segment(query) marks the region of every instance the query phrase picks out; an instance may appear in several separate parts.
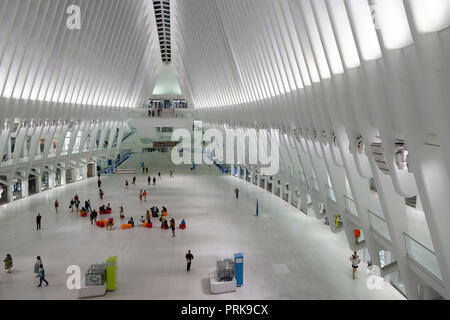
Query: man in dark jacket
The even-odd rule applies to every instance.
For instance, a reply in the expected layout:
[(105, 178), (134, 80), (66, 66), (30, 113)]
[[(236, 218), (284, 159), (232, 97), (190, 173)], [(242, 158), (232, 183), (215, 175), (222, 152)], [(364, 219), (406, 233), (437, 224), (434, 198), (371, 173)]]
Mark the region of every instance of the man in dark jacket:
[(188, 252), (185, 257), (187, 262), (187, 269), (188, 273), (190, 271), (191, 263), (192, 259), (194, 259), (194, 257), (189, 249)]
[(42, 218), (40, 214), (41, 213), (38, 213), (36, 218), (37, 230), (40, 230), (41, 228), (41, 218)]

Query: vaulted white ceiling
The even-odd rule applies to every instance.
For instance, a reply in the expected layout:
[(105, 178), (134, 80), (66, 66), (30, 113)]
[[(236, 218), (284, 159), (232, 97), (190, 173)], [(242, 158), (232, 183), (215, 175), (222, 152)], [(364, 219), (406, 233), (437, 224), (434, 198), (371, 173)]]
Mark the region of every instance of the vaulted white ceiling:
[[(0, 96), (6, 98), (97, 106), (122, 107), (133, 107), (146, 100), (153, 85), (154, 71), (158, 63), (155, 57), (157, 44), (153, 35), (155, 31), (153, 7), (151, 1), (137, 0), (130, 1), (114, 0), (0, 0)], [(80, 29), (70, 29), (77, 17), (80, 17)], [(74, 6), (80, 7), (79, 13), (73, 10)]]
[[(448, 28), (450, 19), (450, 0), (232, 0), (170, 0), (171, 19), (168, 27), (164, 19), (164, 44), (170, 43), (173, 68), (177, 74), (183, 94), (198, 108), (234, 106), (256, 101), (266, 101), (272, 97), (296, 91), (361, 65), (361, 59), (368, 61), (380, 59), (383, 49), (391, 50), (408, 46), (412, 41), (410, 26), (413, 22), (417, 31), (425, 33)], [(156, 75), (162, 62), (160, 41), (153, 0), (0, 0), (0, 97), (5, 98), (99, 106), (124, 107), (138, 107), (151, 95)], [(67, 28), (67, 22), (74, 13), (67, 9), (74, 5), (80, 8), (81, 30)]]
[(382, 51), (403, 48), (412, 44), (411, 26), (420, 33), (434, 32), (450, 27), (450, 0), (444, 0), (249, 0), (172, 0), (173, 59), (195, 106), (199, 108), (234, 106), (267, 99), (295, 91), (361, 66), (362, 60), (367, 61), (377, 60), (383, 56)]

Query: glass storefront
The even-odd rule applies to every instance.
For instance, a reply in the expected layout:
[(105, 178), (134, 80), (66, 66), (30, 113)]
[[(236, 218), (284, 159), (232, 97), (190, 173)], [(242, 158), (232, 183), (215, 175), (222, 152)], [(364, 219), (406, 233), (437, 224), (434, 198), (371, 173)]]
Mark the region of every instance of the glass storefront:
[(43, 171), (42, 175), (41, 176), (41, 191), (48, 190), (49, 188), (49, 175), (47, 171)]
[(28, 178), (28, 194), (31, 195), (32, 195), (38, 192), (38, 191), (36, 187), (36, 176), (30, 174)]
[(55, 186), (61, 186), (61, 171), (58, 167), (55, 172)]
[[(7, 185), (1, 184), (0, 182), (0, 205), (3, 204), (7, 203), (8, 195), (8, 189)], [(6, 180), (6, 176), (0, 176), (1, 179)]]
[(14, 180), (11, 187), (12, 191), (12, 198), (13, 200), (20, 199), (22, 196), (21, 182), (17, 180)]

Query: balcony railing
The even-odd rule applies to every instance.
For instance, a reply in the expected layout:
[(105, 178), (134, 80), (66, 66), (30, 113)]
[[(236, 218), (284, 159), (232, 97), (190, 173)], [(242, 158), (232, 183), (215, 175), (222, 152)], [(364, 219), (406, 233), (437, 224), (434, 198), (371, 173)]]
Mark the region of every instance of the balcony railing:
[(328, 185), (326, 185), (327, 192), (329, 199), (335, 202), (336, 202), (335, 189), (331, 187)]
[(312, 177), (311, 178), (313, 189), (317, 191), (318, 192), (320, 192), (317, 180), (315, 179), (317, 178)]
[(356, 217), (358, 217), (357, 210), (355, 205), (354, 200), (349, 197), (344, 195), (344, 199), (346, 211), (350, 213)]
[(443, 280), (440, 270), (435, 252), (425, 246), (418, 241), (413, 238), (408, 234), (404, 233), (405, 244), (408, 257), (414, 261), (417, 264), (430, 273), (435, 277), (442, 282)]
[(391, 241), (390, 235), (389, 232), (386, 221), (385, 219), (374, 212), (368, 209), (370, 226), (378, 233), (389, 241)]
[(128, 111), (128, 116), (131, 118), (180, 118), (193, 119), (193, 109), (176, 108), (166, 109), (161, 109), (159, 113), (158, 113), (157, 109), (143, 108), (135, 108)]

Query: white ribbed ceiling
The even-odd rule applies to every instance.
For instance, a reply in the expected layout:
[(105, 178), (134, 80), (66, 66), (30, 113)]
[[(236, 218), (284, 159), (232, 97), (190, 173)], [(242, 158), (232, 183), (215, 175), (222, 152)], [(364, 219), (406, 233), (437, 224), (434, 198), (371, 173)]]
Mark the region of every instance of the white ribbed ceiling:
[[(146, 101), (154, 86), (155, 75), (161, 64), (173, 60), (184, 96), (197, 108), (236, 106), (255, 101), (266, 101), (272, 97), (296, 91), (361, 65), (361, 60), (375, 60), (382, 56), (381, 47), (391, 50), (408, 46), (412, 41), (410, 27), (413, 22), (417, 31), (425, 33), (445, 29), (450, 23), (450, 0), (231, 0), (132, 0), (0, 0), (0, 97), (7, 98), (98, 106), (135, 107)], [(67, 8), (73, 5), (81, 7), (82, 30), (67, 29)], [(379, 32), (375, 30), (371, 12), (376, 7), (377, 24), (383, 25)], [(406, 18), (404, 3), (411, 7), (413, 19)], [(156, 21), (154, 5), (160, 8), (161, 21)]]
[[(369, 61), (382, 58), (381, 47), (392, 50), (409, 46), (412, 42), (410, 27), (413, 22), (417, 30), (424, 33), (442, 30), (450, 26), (450, 0), (276, 0), (172, 0), (173, 14), (173, 55), (180, 75), (189, 91), (194, 105), (199, 108), (234, 106), (261, 100), (299, 90), (304, 87), (361, 66), (361, 60)], [(414, 17), (409, 21), (406, 15), (405, 2), (411, 9)], [(375, 25), (379, 30), (379, 37)]]
[[(155, 30), (152, 1), (136, 0), (130, 1), (112, 0), (0, 0), (0, 97), (7, 98), (98, 106), (121, 107), (133, 107), (146, 100), (153, 85), (153, 75), (157, 64), (152, 59), (157, 45), (152, 35)], [(67, 9), (74, 5), (80, 7), (81, 29), (70, 30), (67, 26), (67, 21), (74, 12)]]

